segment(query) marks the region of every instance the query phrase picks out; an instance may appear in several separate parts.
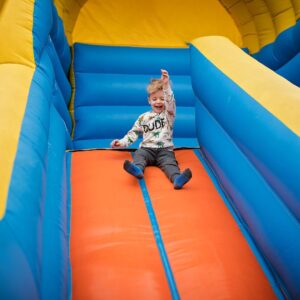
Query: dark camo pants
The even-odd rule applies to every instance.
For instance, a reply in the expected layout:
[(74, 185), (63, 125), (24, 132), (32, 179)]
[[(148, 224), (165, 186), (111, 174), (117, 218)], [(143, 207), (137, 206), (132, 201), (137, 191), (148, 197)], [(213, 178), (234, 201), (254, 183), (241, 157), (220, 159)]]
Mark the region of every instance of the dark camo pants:
[(143, 171), (146, 166), (157, 166), (162, 169), (171, 182), (173, 182), (176, 176), (180, 175), (180, 171), (173, 151), (171, 151), (165, 148), (139, 148), (134, 155), (134, 163)]

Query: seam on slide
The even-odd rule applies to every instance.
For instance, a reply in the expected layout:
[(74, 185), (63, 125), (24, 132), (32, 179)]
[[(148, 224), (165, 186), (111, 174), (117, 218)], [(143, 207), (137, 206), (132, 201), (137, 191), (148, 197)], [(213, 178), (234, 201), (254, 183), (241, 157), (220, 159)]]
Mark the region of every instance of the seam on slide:
[(275, 294), (279, 300), (284, 300), (285, 298), (282, 293), (276, 281), (276, 277), (272, 273), (272, 268), (268, 264), (268, 263), (265, 259), (262, 254), (257, 247), (253, 239), (248, 231), (245, 226), (244, 226), (240, 216), (231, 203), (228, 196), (221, 185), (218, 179), (213, 170), (209, 164), (203, 156), (201, 150), (198, 149), (193, 151), (199, 160), (202, 164), (211, 180), (212, 180), (213, 184), (221, 197), (229, 211), (231, 215), (234, 219), (238, 226), (243, 236), (246, 240), (250, 248), (267, 278)]
[(142, 180), (139, 180), (139, 184), (142, 191), (144, 201), (150, 221), (155, 239), (163, 265), (164, 269), (167, 279), (170, 290), (171, 291), (172, 299), (177, 300), (181, 299), (180, 298), (176, 284), (171, 267), (169, 261), (164, 245), (163, 239), (162, 238), (157, 220), (154, 209), (153, 208), (150, 196), (147, 189), (146, 184), (144, 179), (140, 179)]

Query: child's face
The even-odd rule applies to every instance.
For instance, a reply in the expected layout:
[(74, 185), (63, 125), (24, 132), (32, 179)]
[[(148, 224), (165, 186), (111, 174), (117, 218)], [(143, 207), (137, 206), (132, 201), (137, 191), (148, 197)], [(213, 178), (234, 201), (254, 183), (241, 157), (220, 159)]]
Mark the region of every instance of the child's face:
[(158, 91), (151, 94), (150, 95), (148, 99), (150, 106), (151, 104), (152, 110), (156, 113), (161, 113), (164, 109), (165, 107), (164, 102), (164, 98), (163, 91), (161, 90)]

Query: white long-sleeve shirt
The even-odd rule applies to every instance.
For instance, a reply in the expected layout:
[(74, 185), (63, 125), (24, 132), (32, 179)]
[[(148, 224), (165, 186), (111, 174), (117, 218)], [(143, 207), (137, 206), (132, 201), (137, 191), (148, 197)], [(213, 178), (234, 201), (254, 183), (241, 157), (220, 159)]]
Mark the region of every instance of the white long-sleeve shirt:
[(163, 111), (160, 113), (156, 113), (152, 111), (147, 112), (139, 116), (132, 128), (128, 132), (120, 141), (120, 142), (123, 147), (127, 147), (136, 141), (140, 134), (143, 136), (143, 140), (138, 147), (161, 148), (174, 148), (173, 139), (173, 128), (175, 117), (176, 112), (176, 108), (174, 96), (173, 92), (170, 87), (164, 91), (163, 89), (165, 106)]

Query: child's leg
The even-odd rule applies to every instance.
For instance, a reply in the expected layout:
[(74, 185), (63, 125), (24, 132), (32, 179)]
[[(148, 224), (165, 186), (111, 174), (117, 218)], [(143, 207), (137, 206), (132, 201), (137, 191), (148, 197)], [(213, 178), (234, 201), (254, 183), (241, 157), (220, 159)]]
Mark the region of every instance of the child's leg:
[(144, 177), (143, 172), (146, 165), (153, 164), (155, 161), (155, 150), (146, 148), (140, 148), (135, 152), (134, 157), (134, 161), (132, 162), (128, 161), (130, 160), (125, 160), (123, 167), (128, 173), (134, 176), (139, 179), (141, 179)]
[(177, 161), (176, 160), (175, 155), (173, 151), (169, 151), (165, 149), (160, 149), (157, 156), (157, 165), (162, 169), (173, 184), (175, 189), (180, 189), (192, 178), (192, 174), (190, 169), (185, 169), (181, 174), (180, 172)]
[(157, 161), (157, 166), (162, 169), (171, 182), (174, 182), (175, 178), (180, 175), (180, 171), (175, 156), (174, 152), (166, 149), (159, 149), (157, 152), (157, 158), (156, 163)]
[(148, 165), (153, 165), (155, 162), (156, 154), (154, 149), (148, 148), (139, 148), (136, 152), (135, 151), (133, 163), (137, 166), (143, 171), (144, 171), (144, 168)]
[(184, 170), (180, 175), (175, 177), (173, 184), (175, 189), (181, 189), (192, 177), (192, 173), (190, 169), (188, 168)]

